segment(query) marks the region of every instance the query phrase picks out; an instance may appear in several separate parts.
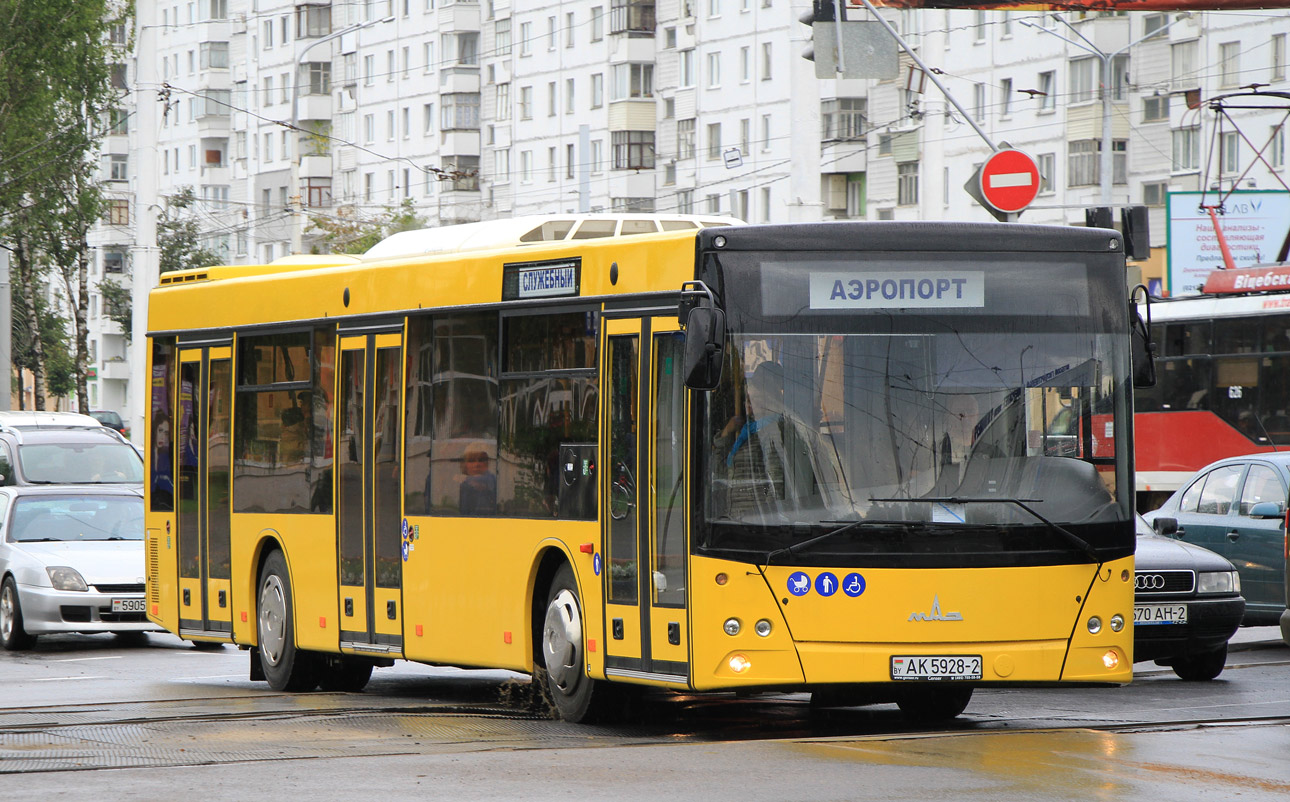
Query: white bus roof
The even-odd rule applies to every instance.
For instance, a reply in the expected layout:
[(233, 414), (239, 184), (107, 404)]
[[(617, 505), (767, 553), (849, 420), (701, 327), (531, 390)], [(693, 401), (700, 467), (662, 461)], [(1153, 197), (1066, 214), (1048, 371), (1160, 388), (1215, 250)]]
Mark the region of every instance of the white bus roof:
[(363, 261), (370, 261), (438, 254), (512, 247), (537, 243), (634, 235), (721, 226), (742, 225), (743, 221), (736, 218), (713, 215), (653, 214), (571, 214), (567, 215), (535, 215), (400, 232), (387, 237), (363, 254)]

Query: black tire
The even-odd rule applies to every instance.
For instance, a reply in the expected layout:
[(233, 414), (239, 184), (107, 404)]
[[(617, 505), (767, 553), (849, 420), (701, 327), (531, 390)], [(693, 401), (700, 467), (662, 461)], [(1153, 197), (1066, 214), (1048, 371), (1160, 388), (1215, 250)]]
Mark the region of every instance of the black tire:
[(580, 598), (572, 569), (566, 563), (556, 573), (549, 588), (542, 627), (541, 646), (541, 666), (534, 676), (535, 681), (545, 681), (555, 711), (561, 719), (576, 723), (604, 720), (611, 712), (611, 693), (607, 683), (589, 678), (585, 671), (585, 642)]
[(361, 692), (370, 680), (374, 666), (369, 659), (341, 656), (330, 656), (323, 659), (319, 668), (319, 686), (321, 690), (331, 692)]
[(1221, 648), (1215, 651), (1197, 654), (1191, 654), (1180, 656), (1173, 661), (1172, 668), (1176, 675), (1184, 681), (1211, 681), (1220, 675), (1224, 669), (1227, 655), (1227, 647), (1225, 643)]
[(20, 600), (16, 584), (12, 577), (6, 577), (0, 589), (0, 644), (5, 649), (11, 651), (25, 650), (34, 644), (36, 637), (25, 632)]
[(934, 687), (920, 686), (910, 689), (898, 698), (897, 703), (900, 709), (907, 719), (921, 723), (930, 723), (947, 721), (956, 718), (966, 709), (974, 690), (972, 686), (956, 686)]
[(316, 666), (312, 655), (297, 648), (294, 641), (293, 606), (290, 581), (284, 557), (280, 551), (274, 551), (267, 558), (260, 573), (257, 595), (257, 640), (261, 664), (266, 681), (274, 691), (311, 691), (317, 684)]

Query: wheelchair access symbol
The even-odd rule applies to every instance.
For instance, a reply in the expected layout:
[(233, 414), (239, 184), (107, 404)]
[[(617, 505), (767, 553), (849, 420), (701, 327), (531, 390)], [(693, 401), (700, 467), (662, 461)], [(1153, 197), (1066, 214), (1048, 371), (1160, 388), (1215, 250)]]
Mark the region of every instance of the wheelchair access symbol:
[(842, 588), (844, 593), (848, 596), (853, 598), (862, 595), (867, 587), (863, 576), (857, 573), (850, 573), (843, 580)]

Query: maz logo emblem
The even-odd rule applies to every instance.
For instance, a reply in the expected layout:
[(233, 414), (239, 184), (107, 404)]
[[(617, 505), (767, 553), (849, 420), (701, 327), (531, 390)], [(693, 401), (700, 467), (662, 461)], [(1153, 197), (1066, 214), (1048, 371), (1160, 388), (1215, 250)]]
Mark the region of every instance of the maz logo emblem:
[(954, 612), (942, 613), (940, 608), (938, 594), (934, 598), (930, 613), (916, 612), (910, 614), (908, 621), (962, 621), (964, 616), (959, 612)]

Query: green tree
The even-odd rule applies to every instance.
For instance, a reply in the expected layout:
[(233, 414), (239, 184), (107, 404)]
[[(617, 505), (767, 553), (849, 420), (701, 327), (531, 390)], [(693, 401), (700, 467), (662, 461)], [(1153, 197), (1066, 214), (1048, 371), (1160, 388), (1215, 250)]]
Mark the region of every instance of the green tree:
[(362, 218), (354, 207), (342, 207), (333, 218), (311, 220), (311, 231), (319, 230), (329, 253), (361, 254), (386, 237), (398, 232), (426, 228), (426, 219), (420, 215), (411, 199), (405, 199), (397, 206), (387, 207), (374, 217), (367, 219)]
[(201, 233), (193, 208), (196, 202), (196, 196), (191, 186), (185, 186), (177, 194), (167, 197), (157, 221), (157, 240), (159, 251), (160, 272), (164, 273), (176, 270), (200, 268), (220, 264), (221, 260), (216, 252), (201, 245)]
[(132, 329), (132, 292), (115, 280), (109, 279), (103, 279), (99, 284), (99, 288), (103, 302), (104, 314), (111, 320), (119, 324), (128, 343), (131, 339)]
[[(46, 294), (43, 290), (34, 294), (37, 309), (34, 315), (21, 297), (15, 298), (12, 307), (11, 332), (11, 361), (16, 373), (15, 380), (20, 378), (22, 369), (30, 370), (35, 376), (36, 354), (40, 352), (42, 369), (47, 371), (41, 379), (55, 396), (70, 394), (75, 388), (75, 359), (69, 348), (69, 340), (65, 319), (44, 300)], [(25, 394), (17, 386), (20, 407), (25, 401)], [(32, 331), (39, 331), (39, 339), (33, 339)]]
[[(0, 0), (0, 23), (6, 27), (0, 44), (0, 245), (12, 251), (16, 269), (13, 276), (16, 295), (27, 308), (37, 308), (36, 294), (50, 270), (56, 272), (67, 303), (74, 340), (74, 384), (82, 410), (88, 408), (86, 389), (89, 233), (101, 211), (98, 152), (106, 125), (120, 97), (123, 71), (112, 39), (133, 11), (133, 0)], [(61, 393), (61, 377), (67, 371), (47, 364), (38, 314), (29, 317), (32, 369), (36, 379), (35, 408), (45, 408), (44, 386)]]

